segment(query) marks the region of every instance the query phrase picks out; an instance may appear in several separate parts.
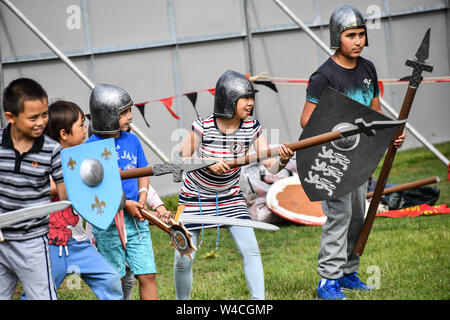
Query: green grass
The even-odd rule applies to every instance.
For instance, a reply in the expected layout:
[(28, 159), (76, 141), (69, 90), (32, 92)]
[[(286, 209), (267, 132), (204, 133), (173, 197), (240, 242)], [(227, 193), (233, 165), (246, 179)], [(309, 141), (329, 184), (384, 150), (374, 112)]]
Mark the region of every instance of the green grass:
[[(350, 300), (376, 299), (381, 300), (450, 300), (450, 238), (450, 218), (447, 214), (412, 218), (376, 218), (375, 222), (361, 261), (359, 272), (363, 280), (373, 285), (379, 285), (379, 289), (368, 292), (346, 292)], [(265, 274), (266, 298), (274, 300), (294, 300), (315, 299), (315, 292), (319, 278), (317, 274), (317, 256), (320, 244), (321, 226), (304, 226), (287, 223), (280, 226), (280, 230), (275, 232), (259, 230), (255, 230), (261, 252)], [(216, 229), (207, 229), (203, 246), (198, 250), (194, 265), (194, 278), (191, 299), (207, 299), (244, 300), (250, 298), (242, 270), (241, 258), (229, 234), (225, 229), (221, 229), (219, 248), (215, 251)], [(436, 185), (441, 191), (437, 204), (450, 204), (450, 192), (446, 166), (425, 148), (397, 152), (388, 183), (399, 184), (437, 175), (442, 181)], [(160, 299), (175, 299), (173, 272), (174, 249), (169, 244), (169, 236), (152, 225), (151, 232), (158, 273), (157, 279)], [(65, 281), (58, 293), (60, 299), (96, 299), (89, 288), (81, 281), (80, 289), (68, 289)], [(450, 141), (436, 146), (446, 157), (450, 157)], [(168, 208), (174, 210), (177, 203), (177, 196), (163, 198)], [(216, 258), (202, 258), (211, 251), (216, 253)], [(138, 299), (137, 284), (132, 295), (134, 299)]]
[[(388, 183), (397, 184), (409, 182), (416, 180), (434, 176), (438, 176), (441, 182), (435, 185), (440, 189), (440, 197), (437, 203), (448, 204), (450, 205), (450, 185), (447, 177), (448, 169), (439, 159), (427, 149), (423, 148), (406, 150), (397, 152), (388, 180)], [(445, 157), (450, 158), (450, 142), (434, 145)], [(380, 170), (384, 159), (383, 159), (373, 175), (378, 176)]]

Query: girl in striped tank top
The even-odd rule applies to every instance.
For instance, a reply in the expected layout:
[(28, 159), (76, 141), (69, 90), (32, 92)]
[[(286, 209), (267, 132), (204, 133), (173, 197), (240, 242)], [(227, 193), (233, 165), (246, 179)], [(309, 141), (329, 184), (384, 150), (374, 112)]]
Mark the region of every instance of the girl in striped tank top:
[[(220, 77), (216, 85), (215, 92), (214, 113), (196, 120), (193, 124), (190, 132), (183, 142), (180, 152), (184, 158), (189, 157), (213, 159), (219, 162), (206, 168), (186, 174), (179, 196), (179, 205), (186, 205), (182, 215), (221, 216), (251, 220), (243, 194), (239, 187), (240, 171), (239, 167), (231, 169), (225, 161), (246, 155), (252, 145), (258, 151), (269, 149), (259, 121), (251, 118), (254, 105), (254, 95), (257, 91), (253, 89), (251, 82), (242, 74), (229, 70)], [(256, 238), (252, 228), (236, 226), (227, 227), (242, 257), (244, 273), (252, 299), (265, 299), (263, 267)], [(189, 299), (193, 276), (192, 271), (193, 259), (181, 255), (175, 249), (174, 276), (177, 299)], [(264, 161), (264, 165), (271, 173), (275, 173), (282, 169), (294, 153), (284, 145), (279, 145), (280, 159), (271, 158)], [(203, 225), (187, 224), (186, 228), (193, 233), (192, 242), (197, 245), (198, 237), (203, 228), (217, 227), (217, 225)]]

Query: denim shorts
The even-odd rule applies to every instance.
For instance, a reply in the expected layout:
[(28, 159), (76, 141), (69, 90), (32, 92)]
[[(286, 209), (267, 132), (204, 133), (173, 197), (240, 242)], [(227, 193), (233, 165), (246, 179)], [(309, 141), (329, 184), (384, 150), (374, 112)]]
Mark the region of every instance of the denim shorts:
[[(94, 227), (93, 232), (98, 251), (102, 254), (105, 259), (118, 273), (121, 278), (125, 276), (126, 272), (126, 264), (129, 266), (134, 275), (147, 274), (156, 274), (156, 268), (150, 233), (148, 226), (148, 222), (144, 221), (143, 222), (136, 221), (125, 213), (125, 222), (127, 238), (126, 251), (122, 246), (118, 233), (115, 222), (114, 222), (105, 230)], [(142, 229), (142, 222), (147, 226)]]

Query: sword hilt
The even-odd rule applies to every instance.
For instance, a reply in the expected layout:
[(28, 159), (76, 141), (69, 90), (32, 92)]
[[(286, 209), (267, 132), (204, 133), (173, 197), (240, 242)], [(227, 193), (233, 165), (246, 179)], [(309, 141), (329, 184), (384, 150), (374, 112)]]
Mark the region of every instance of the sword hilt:
[[(191, 254), (192, 252), (197, 250), (191, 239), (192, 235), (180, 222), (170, 219), (168, 224), (163, 221), (159, 218), (154, 215), (149, 211), (145, 209), (141, 209), (141, 215), (149, 221), (168, 234), (169, 234), (172, 243), (181, 255), (186, 255), (190, 258), (193, 258)], [(182, 211), (179, 210), (177, 213)]]
[(413, 73), (412, 73), (409, 85), (410, 86), (414, 88), (417, 88), (422, 80), (423, 79), (422, 74), (423, 71), (432, 72), (433, 70), (433, 66), (427, 63), (415, 60), (406, 60), (405, 65), (413, 68)]

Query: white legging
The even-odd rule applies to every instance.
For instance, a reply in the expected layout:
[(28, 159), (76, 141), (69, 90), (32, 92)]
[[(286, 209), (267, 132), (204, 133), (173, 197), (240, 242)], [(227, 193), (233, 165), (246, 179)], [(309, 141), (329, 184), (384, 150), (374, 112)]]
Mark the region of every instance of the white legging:
[[(262, 262), (260, 255), (257, 241), (253, 229), (248, 227), (232, 226), (227, 227), (242, 257), (244, 273), (251, 297), (251, 299), (258, 300), (265, 300), (264, 274)], [(192, 259), (186, 256), (181, 256), (177, 250), (175, 250), (174, 269), (174, 278), (177, 300), (188, 300), (190, 297), (190, 292), (192, 287), (193, 277), (192, 267), (195, 256), (195, 252), (192, 253)], [(192, 242), (196, 247), (200, 230), (192, 230)]]

